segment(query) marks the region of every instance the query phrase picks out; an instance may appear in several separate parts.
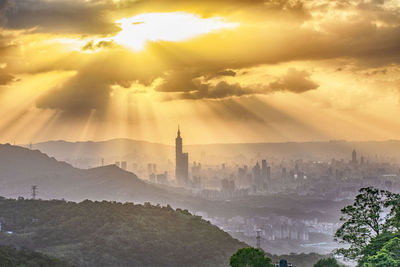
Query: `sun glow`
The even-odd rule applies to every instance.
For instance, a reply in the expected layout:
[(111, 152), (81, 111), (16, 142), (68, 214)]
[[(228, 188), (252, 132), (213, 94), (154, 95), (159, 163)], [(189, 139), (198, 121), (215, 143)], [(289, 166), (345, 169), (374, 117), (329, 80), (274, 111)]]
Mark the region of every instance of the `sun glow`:
[(232, 29), (238, 26), (238, 23), (226, 22), (221, 17), (201, 18), (200, 16), (188, 13), (180, 12), (171, 12), (169, 13), (148, 13), (142, 14), (129, 18), (125, 18), (117, 21), (120, 25), (122, 29), (113, 39), (117, 43), (135, 50), (139, 50), (143, 49), (148, 41), (183, 41), (199, 35), (205, 34), (223, 29)]

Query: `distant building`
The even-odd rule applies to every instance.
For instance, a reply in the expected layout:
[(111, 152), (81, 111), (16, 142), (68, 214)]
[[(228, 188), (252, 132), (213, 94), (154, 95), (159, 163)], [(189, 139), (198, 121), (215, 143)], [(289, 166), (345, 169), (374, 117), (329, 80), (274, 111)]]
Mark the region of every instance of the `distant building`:
[(262, 161), (262, 168), (261, 173), (263, 178), (266, 179), (267, 177), (267, 163), (265, 159), (263, 160)]
[(151, 183), (152, 181), (154, 183), (156, 180), (156, 175), (153, 173), (149, 175), (149, 179)]
[(176, 170), (175, 168), (176, 174), (175, 172), (176, 179), (179, 185), (183, 186), (187, 186), (189, 177), (188, 164), (188, 153), (182, 153), (182, 138), (181, 138), (179, 126), (178, 125), (178, 130), (176, 140), (176, 147), (175, 145), (176, 151)]
[(157, 171), (157, 165), (152, 163), (148, 163), (147, 168), (148, 175), (155, 174)]
[(156, 179), (157, 179), (157, 183), (162, 184), (168, 184), (168, 172), (165, 172), (161, 174), (157, 174)]
[(127, 170), (127, 162), (125, 161), (121, 161), (121, 169), (126, 170)]
[(254, 184), (252, 185), (256, 188), (255, 189), (254, 191), (258, 191), (262, 189), (263, 187), (263, 179), (261, 169), (259, 162), (257, 162), (255, 166), (252, 168), (253, 182)]
[(230, 192), (234, 192), (235, 190), (235, 184), (234, 180), (223, 179), (221, 182), (222, 190), (223, 191)]
[(352, 163), (355, 163), (353, 164), (357, 163), (357, 154), (355, 150), (353, 150), (352, 155)]
[(286, 262), (288, 261), (284, 259), (281, 259), (280, 262), (275, 264), (275, 267), (296, 267), (290, 263)]

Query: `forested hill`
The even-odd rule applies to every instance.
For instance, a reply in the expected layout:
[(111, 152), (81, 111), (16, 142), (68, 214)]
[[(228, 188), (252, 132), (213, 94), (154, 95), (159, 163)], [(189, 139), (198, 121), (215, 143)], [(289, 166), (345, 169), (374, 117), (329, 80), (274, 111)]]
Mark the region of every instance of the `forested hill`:
[(7, 199), (1, 198), (0, 203), (0, 220), (2, 224), (1, 245), (12, 245), (18, 247), (25, 247), (65, 260), (69, 263), (78, 266), (217, 266), (227, 266), (231, 255), (239, 248), (247, 246), (198, 216), (193, 216), (189, 212), (179, 209), (175, 210), (170, 207), (153, 206), (149, 204), (139, 205), (128, 203), (84, 201), (80, 203), (68, 202), (58, 200), (46, 201), (41, 200)]
[(19, 250), (12, 247), (4, 246), (0, 246), (0, 266), (9, 267), (17, 266), (18, 267), (39, 267), (39, 266), (43, 267), (47, 266), (56, 267), (73, 267), (65, 262), (55, 258), (44, 255), (40, 253), (25, 249)]

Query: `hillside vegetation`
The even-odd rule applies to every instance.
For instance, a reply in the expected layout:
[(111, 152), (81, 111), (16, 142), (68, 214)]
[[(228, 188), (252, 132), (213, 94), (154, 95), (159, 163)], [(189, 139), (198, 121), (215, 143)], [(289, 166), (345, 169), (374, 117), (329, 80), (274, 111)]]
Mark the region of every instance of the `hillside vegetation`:
[(0, 219), (4, 231), (13, 231), (12, 235), (3, 231), (0, 239), (3, 245), (23, 246), (42, 252), (48, 255), (63, 259), (76, 266), (227, 266), (231, 255), (239, 248), (247, 246), (198, 216), (194, 216), (185, 210), (174, 210), (170, 207), (153, 206), (147, 203), (143, 205), (136, 205), (129, 203), (105, 202), (93, 202), (88, 200), (78, 203), (55, 200), (49, 201), (17, 199), (0, 199)]
[(65, 262), (55, 258), (51, 257), (26, 249), (18, 250), (12, 247), (4, 246), (0, 246), (0, 266), (5, 267), (12, 267), (16, 266), (21, 267), (45, 267), (49, 266), (54, 267), (68, 267), (72, 266)]

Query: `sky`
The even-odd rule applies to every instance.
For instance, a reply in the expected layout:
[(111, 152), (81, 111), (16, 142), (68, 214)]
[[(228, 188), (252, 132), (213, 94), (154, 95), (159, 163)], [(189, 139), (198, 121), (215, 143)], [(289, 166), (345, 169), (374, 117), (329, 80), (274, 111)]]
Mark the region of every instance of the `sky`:
[(200, 0), (0, 0), (0, 135), (0, 142), (24, 143), (63, 139), (72, 141), (127, 138), (172, 144), (179, 124), (185, 144), (255, 142), (316, 141), (344, 139), (358, 141), (400, 139), (400, 0)]

